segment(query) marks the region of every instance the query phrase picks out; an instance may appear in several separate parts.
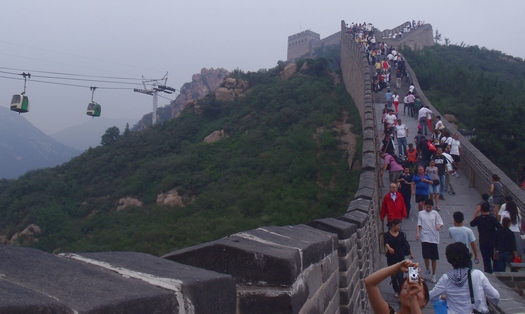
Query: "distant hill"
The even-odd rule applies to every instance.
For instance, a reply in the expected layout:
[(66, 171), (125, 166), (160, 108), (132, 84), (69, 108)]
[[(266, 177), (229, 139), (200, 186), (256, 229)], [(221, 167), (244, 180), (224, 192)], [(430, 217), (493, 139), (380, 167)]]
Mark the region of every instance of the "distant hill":
[(108, 136), (106, 144), (91, 148), (64, 164), (53, 168), (30, 172), (16, 180), (0, 180), (0, 244), (29, 245), (49, 252), (102, 251), (137, 251), (160, 255), (176, 249), (209, 241), (237, 232), (267, 225), (283, 225), (305, 223), (317, 218), (332, 217), (343, 214), (358, 186), (359, 166), (349, 171), (349, 165), (359, 164), (358, 142), (361, 129), (359, 114), (337, 73), (330, 71), (327, 60), (309, 60), (307, 65), (297, 64), (300, 73), (285, 72), (283, 63), (272, 69), (245, 73), (238, 71), (222, 83), (221, 89), (187, 105), (178, 117), (137, 132), (130, 131)]
[(79, 155), (81, 151), (67, 146), (58, 142), (44, 133), (27, 121), (24, 117), (4, 107), (0, 107), (0, 160), (2, 161), (0, 167), (0, 178), (16, 178), (28, 171), (40, 168), (50, 167), (58, 165), (70, 160), (73, 157)]
[(100, 117), (100, 118), (89, 119), (85, 123), (64, 129), (56, 133), (49, 135), (53, 138), (64, 145), (83, 151), (91, 147), (95, 147), (100, 145), (101, 137), (107, 129), (114, 126), (118, 127), (121, 132), (123, 132), (127, 123), (131, 126), (137, 122), (124, 119), (112, 119)]

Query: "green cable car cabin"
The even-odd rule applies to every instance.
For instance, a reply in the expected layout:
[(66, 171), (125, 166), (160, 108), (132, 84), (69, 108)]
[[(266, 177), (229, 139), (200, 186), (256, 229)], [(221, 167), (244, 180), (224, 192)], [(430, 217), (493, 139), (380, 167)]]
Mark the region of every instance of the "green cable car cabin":
[(30, 107), (28, 97), (23, 94), (14, 94), (12, 98), (10, 109), (17, 112), (22, 113), (28, 112)]
[(86, 113), (89, 116), (95, 117), (99, 117), (101, 113), (101, 107), (98, 103), (94, 102), (90, 102), (88, 105)]

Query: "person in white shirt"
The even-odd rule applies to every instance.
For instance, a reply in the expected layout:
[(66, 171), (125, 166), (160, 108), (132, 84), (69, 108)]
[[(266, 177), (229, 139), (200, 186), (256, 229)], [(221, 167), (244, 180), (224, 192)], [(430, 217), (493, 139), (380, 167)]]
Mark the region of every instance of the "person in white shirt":
[(420, 128), (422, 132), (422, 134), (427, 135), (431, 131), (429, 130), (428, 129), (428, 125), (427, 120), (428, 122), (428, 115), (429, 117), (432, 113), (432, 111), (427, 107), (429, 106), (424, 106), (419, 110), (418, 114), (418, 118), (420, 126)]
[[(472, 313), (473, 308), (482, 313), (488, 313), (489, 311), (486, 301), (487, 297), (493, 305), (499, 303), (500, 294), (490, 283), (482, 271), (476, 269), (472, 270), (469, 267), (471, 259), (471, 255), (466, 245), (461, 242), (456, 242), (446, 246), (446, 257), (448, 262), (452, 265), (454, 269), (444, 274), (430, 292), (430, 301), (433, 302), (445, 295), (447, 301), (448, 313)], [(474, 304), (471, 303), (469, 284), (469, 280), (471, 280), (474, 300)]]
[(436, 120), (435, 127), (434, 129), (442, 131), (446, 128), (445, 127), (442, 121), (441, 120), (441, 116), (436, 116)]
[[(420, 211), (418, 215), (416, 234), (416, 240), (421, 240), (422, 253), (426, 269), (424, 276), (428, 278), (429, 276), (432, 283), (436, 283), (436, 278), (435, 276), (437, 264), (437, 260), (439, 260), (438, 246), (439, 242), (439, 232), (443, 225), (443, 220), (437, 211), (433, 210), (434, 203), (431, 199), (427, 199), (425, 202), (424, 210)], [(432, 273), (430, 270), (429, 266), (430, 259), (432, 262)]]
[(406, 156), (406, 152), (408, 148), (407, 143), (408, 132), (408, 128), (404, 123), (403, 124), (401, 119), (398, 119), (395, 127), (396, 135), (398, 143), (398, 151), (399, 155), (404, 156), (402, 157)]
[(461, 144), (459, 140), (459, 135), (457, 132), (453, 137), (451, 141), (449, 146), (450, 148), (450, 154), (453, 158), (456, 168), (455, 177), (459, 177), (460, 161), (461, 161), (460, 156), (462, 150), (461, 148)]

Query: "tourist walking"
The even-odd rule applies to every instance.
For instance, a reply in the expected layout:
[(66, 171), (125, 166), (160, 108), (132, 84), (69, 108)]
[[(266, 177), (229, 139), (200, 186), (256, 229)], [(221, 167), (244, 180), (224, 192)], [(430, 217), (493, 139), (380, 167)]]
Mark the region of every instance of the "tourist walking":
[(397, 180), (398, 186), (398, 192), (400, 192), (403, 198), (405, 205), (407, 215), (407, 219), (410, 215), (411, 204), (411, 200), (412, 180), (413, 176), (410, 172), (410, 169), (406, 166), (403, 173), (399, 176)]
[[(426, 271), (424, 275), (427, 279), (429, 278), (432, 283), (436, 283), (436, 276), (437, 260), (439, 260), (438, 246), (440, 238), (439, 237), (439, 232), (443, 225), (443, 221), (438, 212), (432, 209), (434, 204), (430, 198), (425, 201), (425, 210), (419, 212), (416, 233), (416, 240), (421, 240), (422, 253), (425, 265)], [(430, 270), (430, 260), (431, 262), (432, 270)]]
[[(499, 292), (492, 286), (484, 274), (480, 270), (474, 269), (470, 269), (471, 256), (466, 245), (460, 242), (456, 242), (446, 246), (446, 257), (448, 262), (452, 265), (453, 269), (442, 276), (434, 287), (430, 292), (430, 298), (431, 302), (437, 301), (443, 295), (445, 295), (448, 308), (448, 313), (489, 313), (489, 309), (486, 301), (487, 298), (492, 304), (498, 304), (500, 296)], [(472, 286), (472, 297), (470, 291)]]
[(454, 227), (449, 227), (449, 234), (452, 239), (456, 242), (461, 242), (465, 244), (469, 250), (474, 256), (474, 261), (476, 264), (479, 262), (477, 249), (476, 244), (476, 237), (471, 229), (463, 225), (464, 218), (464, 214), (459, 211), (453, 212)]
[(490, 215), (490, 205), (486, 202), (481, 204), (481, 215), (476, 217), (470, 223), (470, 227), (478, 227), (478, 234), (480, 250), (482, 256), (484, 267), (484, 271), (488, 273), (493, 273), (493, 256), (495, 244), (494, 240), (496, 231), (501, 228), (501, 225), (493, 215)]
[(496, 174), (492, 174), (492, 182), (490, 188), (490, 194), (492, 197), (492, 202), (494, 206), (494, 214), (496, 217), (498, 216), (500, 207), (503, 202), (503, 200), (502, 185), (500, 181), (500, 177)]
[(401, 220), (407, 217), (407, 214), (404, 200), (401, 193), (397, 191), (397, 183), (390, 183), (389, 187), (389, 191), (383, 198), (381, 209), (380, 216), (382, 222), (386, 216), (389, 224), (395, 219)]
[(425, 202), (425, 201), (429, 199), (429, 184), (433, 183), (429, 176), (425, 172), (424, 168), (422, 166), (418, 166), (417, 170), (417, 174), (413, 176), (412, 191), (412, 195), (415, 195), (415, 199), (418, 206), (418, 210), (421, 211)]
[(505, 216), (502, 220), (502, 228), (496, 231), (495, 241), (494, 256), (494, 272), (505, 272), (507, 263), (512, 262), (514, 258), (518, 257), (518, 254), (516, 250), (516, 240), (513, 232), (509, 228), (511, 224), (511, 219)]

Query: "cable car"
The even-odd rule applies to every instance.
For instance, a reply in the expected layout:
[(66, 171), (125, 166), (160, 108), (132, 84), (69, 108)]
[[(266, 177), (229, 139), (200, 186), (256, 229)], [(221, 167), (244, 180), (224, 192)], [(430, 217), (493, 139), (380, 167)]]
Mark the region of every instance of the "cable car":
[(98, 103), (91, 101), (88, 105), (86, 113), (88, 116), (97, 117), (99, 117), (101, 113), (101, 105), (98, 104)]
[(17, 112), (22, 113), (28, 112), (30, 107), (28, 97), (23, 94), (14, 94), (12, 98), (10, 109)]

